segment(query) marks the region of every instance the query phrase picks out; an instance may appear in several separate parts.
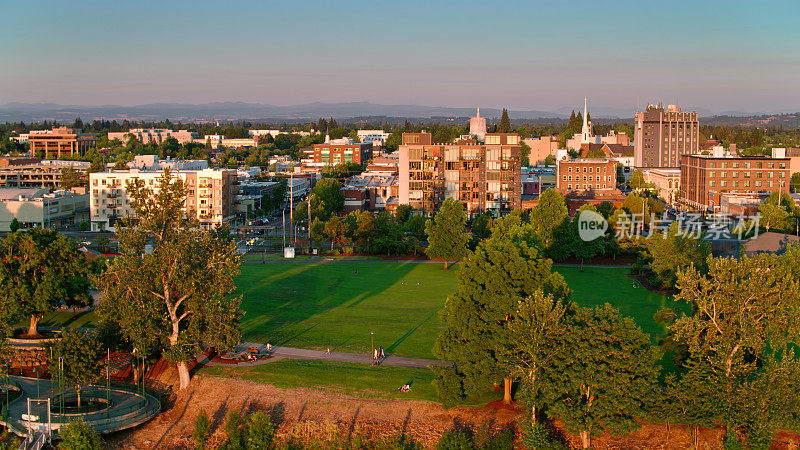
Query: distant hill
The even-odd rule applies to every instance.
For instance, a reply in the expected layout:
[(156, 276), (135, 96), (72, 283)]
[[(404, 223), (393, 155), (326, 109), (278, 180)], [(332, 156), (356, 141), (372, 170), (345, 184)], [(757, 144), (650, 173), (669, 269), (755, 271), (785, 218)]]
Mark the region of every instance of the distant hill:
[[(408, 105), (385, 105), (366, 102), (332, 103), (313, 103), (285, 106), (240, 102), (219, 102), (199, 104), (157, 103), (130, 106), (112, 105), (93, 106), (79, 105), (63, 105), (51, 103), (23, 103), (14, 102), (0, 105), (0, 122), (40, 122), (45, 120), (71, 123), (77, 116), (86, 121), (97, 119), (143, 121), (160, 121), (166, 119), (182, 123), (244, 120), (259, 123), (309, 122), (322, 117), (333, 117), (340, 121), (380, 123), (387, 121), (393, 124), (407, 119), (419, 122), (464, 122), (476, 113), (474, 108), (463, 108)], [(800, 127), (800, 113), (761, 115), (733, 112), (722, 115), (714, 115), (706, 110), (696, 108), (701, 115), (701, 124), (716, 125), (777, 126)], [(577, 112), (578, 108), (563, 107), (555, 111), (527, 110), (508, 110), (512, 121), (527, 121), (539, 123), (562, 123), (573, 109)], [(592, 118), (596, 124), (624, 121), (632, 123), (633, 109), (597, 106), (589, 108)], [(481, 115), (488, 118), (499, 118), (501, 110), (497, 108), (482, 108)]]
[[(218, 102), (201, 104), (158, 103), (132, 106), (108, 105), (98, 106), (16, 103), (10, 103), (0, 106), (0, 122), (11, 121), (32, 121), (55, 120), (62, 122), (71, 122), (77, 117), (87, 120), (101, 119), (114, 120), (141, 120), (156, 121), (166, 119), (173, 121), (192, 122), (249, 120), (250, 121), (315, 121), (321, 117), (333, 117), (337, 119), (347, 119), (359, 117), (452, 118), (469, 117), (475, 114), (475, 108), (434, 107), (414, 105), (383, 105), (364, 102), (342, 103), (314, 103), (286, 106), (238, 102)], [(528, 111), (510, 111), (510, 115), (516, 119), (566, 118), (562, 114), (544, 111), (526, 110)], [(481, 114), (486, 117), (499, 117), (502, 110), (495, 108), (481, 108)]]

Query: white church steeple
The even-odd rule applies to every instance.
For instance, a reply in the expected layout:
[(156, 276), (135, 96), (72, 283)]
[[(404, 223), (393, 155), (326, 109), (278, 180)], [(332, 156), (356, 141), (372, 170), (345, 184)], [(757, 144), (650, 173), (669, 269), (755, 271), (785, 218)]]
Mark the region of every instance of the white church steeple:
[(588, 119), (588, 100), (586, 96), (584, 100), (583, 122), (581, 136), (581, 143), (594, 143), (594, 137), (591, 123)]

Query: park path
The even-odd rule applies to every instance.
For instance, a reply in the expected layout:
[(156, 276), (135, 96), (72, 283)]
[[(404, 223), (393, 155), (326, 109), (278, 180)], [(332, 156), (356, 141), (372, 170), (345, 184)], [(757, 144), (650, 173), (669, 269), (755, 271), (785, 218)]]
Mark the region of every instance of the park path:
[[(327, 258), (327, 259), (320, 258), (312, 260), (295, 260), (293, 259), (265, 261), (242, 261), (242, 263), (249, 264), (313, 264), (317, 263), (332, 264), (352, 264), (375, 263), (405, 263), (428, 264), (436, 264), (443, 265), (443, 261), (431, 260), (420, 260), (416, 259), (402, 260), (381, 259), (369, 260), (340, 260)], [(608, 265), (594, 264), (584, 264), (582, 268), (631, 268), (631, 264)], [(553, 263), (553, 267), (573, 267), (578, 268), (582, 265), (571, 263)], [(448, 267), (451, 267), (461, 263), (460, 262), (451, 262)]]
[[(284, 359), (298, 359), (371, 364), (372, 359), (370, 354), (339, 352), (333, 351), (329, 353), (325, 351), (275, 346), (271, 346), (271, 351), (267, 352), (265, 344), (250, 342), (244, 342), (236, 346), (236, 351), (241, 352), (251, 348), (257, 348), (260, 354), (269, 353), (272, 357), (268, 359), (261, 359), (254, 361), (246, 361), (235, 364), (216, 363), (211, 361), (204, 355), (198, 355), (197, 359), (199, 363), (210, 366), (225, 367), (249, 367), (267, 364)], [(388, 355), (379, 361), (377, 365), (414, 368), (426, 368), (430, 365), (446, 367), (453, 364), (449, 362), (429, 359), (403, 357), (394, 355)]]

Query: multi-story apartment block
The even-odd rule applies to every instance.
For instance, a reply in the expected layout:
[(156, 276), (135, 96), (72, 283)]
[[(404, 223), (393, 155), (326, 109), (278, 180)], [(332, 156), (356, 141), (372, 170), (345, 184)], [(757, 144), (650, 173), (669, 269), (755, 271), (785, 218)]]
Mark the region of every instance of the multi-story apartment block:
[(556, 172), (556, 189), (566, 194), (588, 192), (612, 192), (616, 190), (616, 169), (617, 163), (613, 160), (601, 158), (584, 158), (586, 159), (562, 160), (557, 161)]
[(370, 143), (334, 143), (328, 142), (321, 144), (315, 144), (311, 152), (311, 157), (316, 164), (335, 165), (350, 162), (359, 164), (363, 164), (372, 158), (373, 145)]
[[(178, 170), (170, 172), (171, 176), (182, 180), (185, 184), (187, 195), (185, 206), (186, 216), (199, 220), (201, 227), (208, 228), (228, 222), (235, 218), (237, 211), (238, 184), (235, 169), (206, 169), (204, 170)], [(147, 187), (157, 190), (160, 177), (165, 173), (157, 170), (131, 170), (114, 170), (90, 174), (89, 181), (91, 216), (91, 227), (93, 231), (113, 230), (117, 221), (126, 217), (136, 218), (131, 206), (126, 185), (136, 179), (142, 180)]]
[(498, 215), (521, 206), (521, 156), (520, 137), (515, 134), (489, 133), (485, 135), (485, 143), (447, 144), (431, 144), (431, 133), (404, 133), (399, 152), (399, 204), (406, 204), (429, 215), (435, 212), (446, 198), (453, 198), (462, 202), (471, 217), (486, 212)]
[(699, 153), (699, 124), (696, 112), (683, 112), (681, 108), (674, 105), (669, 105), (666, 110), (660, 105), (656, 106), (650, 105), (644, 111), (635, 113), (634, 148), (634, 166), (638, 168), (679, 168), (682, 155)]
[(716, 211), (720, 209), (720, 195), (728, 193), (746, 194), (767, 193), (777, 191), (789, 193), (790, 175), (789, 158), (773, 158), (752, 156), (742, 157), (717, 157), (705, 155), (685, 155), (681, 157), (680, 180), (681, 203), (688, 208), (703, 211), (709, 210)]
[(357, 130), (357, 135), (361, 143), (368, 143), (379, 147), (383, 145), (390, 135), (391, 133), (381, 130)]
[(46, 158), (50, 158), (57, 159), (65, 156), (82, 155), (89, 149), (95, 147), (97, 142), (97, 137), (93, 135), (81, 133), (80, 131), (65, 127), (58, 127), (51, 130), (31, 131), (28, 137), (31, 152), (33, 156), (37, 156), (41, 155)]
[(199, 133), (186, 130), (179, 130), (175, 131), (168, 129), (145, 129), (139, 128), (137, 129), (131, 129), (126, 132), (112, 132), (108, 133), (108, 140), (118, 139), (124, 144), (132, 137), (143, 144), (154, 144), (159, 145), (168, 138), (175, 138), (181, 144), (185, 144), (191, 142), (195, 139), (199, 139)]
[(72, 168), (80, 174), (82, 180), (85, 180), (90, 163), (81, 161), (57, 160), (43, 160), (39, 158), (0, 158), (0, 187), (13, 187), (17, 188), (30, 187), (57, 189), (61, 187), (62, 170), (66, 168)]
[(61, 228), (88, 219), (89, 215), (89, 195), (82, 189), (74, 191), (59, 190), (52, 192), (47, 188), (9, 188), (0, 190), (0, 231), (9, 232), (11, 223), (15, 218), (24, 227)]

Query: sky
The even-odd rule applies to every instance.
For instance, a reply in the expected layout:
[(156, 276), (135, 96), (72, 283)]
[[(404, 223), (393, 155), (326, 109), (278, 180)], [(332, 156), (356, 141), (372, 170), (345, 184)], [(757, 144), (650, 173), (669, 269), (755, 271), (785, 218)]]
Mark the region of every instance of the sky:
[(320, 102), (359, 102), (463, 107), (476, 105), (550, 111), (579, 106), (587, 95), (593, 105), (633, 110), (638, 106), (661, 101), (715, 111), (800, 112), (800, 0), (674, 0), (669, 2), (568, 0), (564, 1), (413, 1), (237, 1), (173, 0), (151, 1), (9, 1), (0, 2), (0, 102), (47, 102), (84, 105), (238, 101), (287, 105)]

